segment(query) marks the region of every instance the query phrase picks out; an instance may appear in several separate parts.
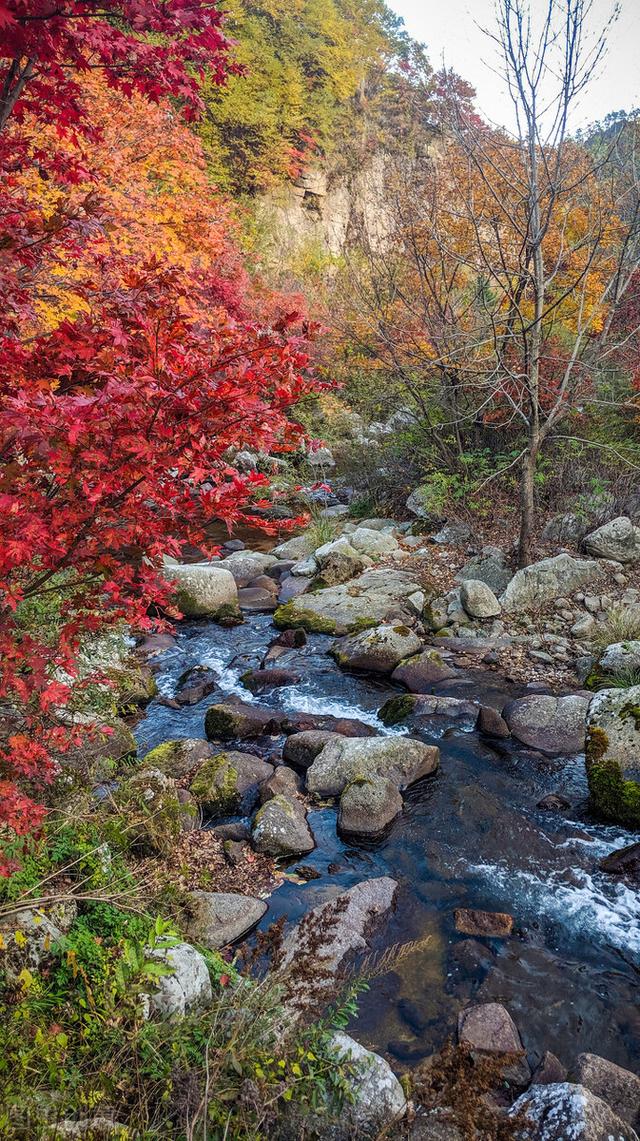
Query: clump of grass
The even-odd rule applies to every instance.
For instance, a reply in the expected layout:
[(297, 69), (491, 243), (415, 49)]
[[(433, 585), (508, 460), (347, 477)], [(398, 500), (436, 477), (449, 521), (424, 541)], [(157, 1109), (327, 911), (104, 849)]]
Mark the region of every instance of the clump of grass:
[(323, 517), (319, 511), (311, 512), (311, 520), (309, 525), (304, 534), (308, 542), (308, 548), (310, 553), (326, 543), (333, 541), (338, 535), (342, 528), (342, 522), (338, 519), (330, 517)]
[(611, 644), (627, 642), (640, 639), (640, 606), (631, 607), (617, 606), (608, 611), (605, 620), (597, 625), (591, 639), (591, 645), (595, 651), (602, 652)]
[(640, 668), (628, 666), (620, 669), (610, 676), (601, 678), (599, 683), (598, 688), (616, 688), (625, 689), (637, 686), (640, 686)]

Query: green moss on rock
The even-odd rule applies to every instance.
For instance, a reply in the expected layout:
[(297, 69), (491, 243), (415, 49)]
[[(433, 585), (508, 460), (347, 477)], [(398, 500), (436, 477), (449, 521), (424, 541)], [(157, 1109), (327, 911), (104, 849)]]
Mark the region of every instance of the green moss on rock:
[(380, 624), (377, 619), (360, 616), (354, 622), (349, 625), (348, 632), (351, 635), (363, 632), (376, 627)]
[(297, 608), (292, 601), (277, 608), (273, 616), (273, 621), (278, 629), (293, 629), (302, 628), (311, 633), (336, 634), (336, 624), (334, 620), (319, 615), (312, 611)]
[(191, 784), (189, 790), (198, 802), (208, 813), (220, 815), (234, 812), (240, 805), (240, 796), (238, 788), (238, 772), (225, 753), (220, 753), (203, 763)]
[(233, 739), (236, 734), (237, 725), (233, 715), (226, 708), (219, 706), (212, 706), (207, 711), (205, 715), (205, 731), (208, 738), (224, 740), (227, 739)]
[(382, 706), (378, 713), (380, 720), (387, 726), (399, 723), (407, 719), (413, 711), (416, 703), (416, 695), (404, 694), (391, 699)]
[(585, 759), (590, 798), (594, 810), (605, 819), (625, 827), (640, 828), (640, 783), (625, 778), (620, 763), (614, 758), (607, 758), (609, 742), (604, 730), (596, 726), (591, 726), (588, 731), (585, 753)]
[(114, 798), (115, 805), (124, 822), (127, 836), (133, 848), (145, 853), (169, 854), (185, 825), (185, 818), (195, 814), (195, 807), (180, 803), (176, 782), (157, 769), (144, 769), (122, 784)]

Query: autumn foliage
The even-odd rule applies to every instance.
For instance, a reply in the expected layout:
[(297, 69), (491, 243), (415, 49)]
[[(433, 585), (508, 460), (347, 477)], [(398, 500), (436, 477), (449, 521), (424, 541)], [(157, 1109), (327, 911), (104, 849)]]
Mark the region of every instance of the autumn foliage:
[[(56, 758), (80, 739), (65, 710), (71, 700), (79, 648), (86, 637), (126, 620), (138, 629), (148, 627), (161, 606), (170, 606), (171, 588), (159, 570), (163, 555), (179, 556), (186, 540), (206, 545), (206, 522), (251, 517), (265, 477), (237, 473), (228, 457), (242, 445), (283, 452), (295, 446), (300, 431), (286, 413), (309, 385), (306, 350), (295, 302), (270, 295), (244, 272), (227, 210), (208, 186), (200, 147), (165, 96), (176, 96), (187, 118), (198, 110), (197, 70), (205, 65), (221, 81), (228, 49), (215, 8), (173, 1), (165, 4), (69, 4), (48, 19), (40, 2), (4, 7), (4, 102), (16, 95), (16, 70), (35, 60), (1, 133), (0, 336), (0, 633), (2, 724), (0, 740), (0, 824), (21, 834), (37, 825), (43, 813), (31, 793), (56, 772)], [(25, 622), (25, 612), (54, 596), (58, 603), (54, 630)]]

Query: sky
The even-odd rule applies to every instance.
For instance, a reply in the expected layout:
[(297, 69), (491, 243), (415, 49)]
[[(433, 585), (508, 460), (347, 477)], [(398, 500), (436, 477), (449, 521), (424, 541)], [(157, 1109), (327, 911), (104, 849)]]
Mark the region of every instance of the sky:
[[(476, 88), (478, 106), (485, 119), (508, 128), (513, 125), (509, 102), (501, 80), (491, 69), (496, 60), (494, 47), (477, 25), (491, 27), (494, 22), (494, 0), (390, 0), (390, 7), (404, 19), (407, 30), (414, 38), (426, 44), (430, 61), (436, 68), (442, 63), (458, 72)], [(574, 112), (571, 126), (576, 129), (603, 118), (609, 112), (640, 107), (640, 0), (620, 0), (621, 13), (610, 32), (607, 53), (588, 89), (583, 92)], [(598, 34), (610, 16), (614, 0), (593, 0), (590, 22), (592, 34)], [(546, 0), (530, 0), (534, 14), (541, 14), (546, 8)]]

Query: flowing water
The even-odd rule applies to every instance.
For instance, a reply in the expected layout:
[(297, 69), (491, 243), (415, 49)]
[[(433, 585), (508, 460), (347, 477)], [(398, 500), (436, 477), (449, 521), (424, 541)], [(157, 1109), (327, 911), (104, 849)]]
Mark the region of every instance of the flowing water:
[[(374, 981), (361, 999), (355, 1033), (363, 1043), (387, 1055), (395, 1065), (412, 1065), (441, 1046), (455, 1031), (457, 1012), (470, 1001), (501, 1001), (511, 1010), (532, 1061), (548, 1048), (569, 1066), (582, 1050), (598, 1053), (636, 1070), (640, 1056), (640, 896), (635, 890), (597, 870), (600, 858), (635, 839), (633, 834), (592, 822), (585, 811), (586, 788), (582, 761), (549, 760), (510, 744), (490, 745), (476, 735), (449, 730), (437, 742), (441, 750), (441, 770), (406, 793), (404, 812), (385, 841), (368, 849), (351, 847), (336, 837), (336, 809), (322, 808), (308, 813), (318, 848), (302, 861), (321, 875), (305, 884), (287, 881), (271, 896), (264, 926), (283, 915), (293, 922), (312, 907), (365, 878), (389, 874), (400, 883), (398, 906), (381, 937), (382, 947), (417, 940), (415, 949)], [(357, 718), (387, 733), (375, 715), (394, 688), (389, 682), (341, 673), (327, 653), (331, 639), (311, 635), (305, 647), (287, 652), (276, 664), (296, 671), (303, 681), (255, 699), (238, 682), (243, 671), (258, 666), (275, 632), (268, 615), (250, 616), (244, 625), (226, 630), (207, 622), (181, 624), (176, 647), (163, 655), (158, 680), (161, 692), (171, 696), (178, 676), (191, 665), (206, 664), (218, 672), (221, 693), (284, 709)], [(154, 701), (136, 730), (142, 751), (173, 737), (204, 737), (204, 713), (217, 696), (175, 711)], [(452, 911), (460, 906), (510, 912), (515, 918), (515, 933), (509, 940), (475, 940), (455, 933)], [(551, 791), (562, 793), (575, 807), (565, 816), (536, 809), (537, 801)]]

